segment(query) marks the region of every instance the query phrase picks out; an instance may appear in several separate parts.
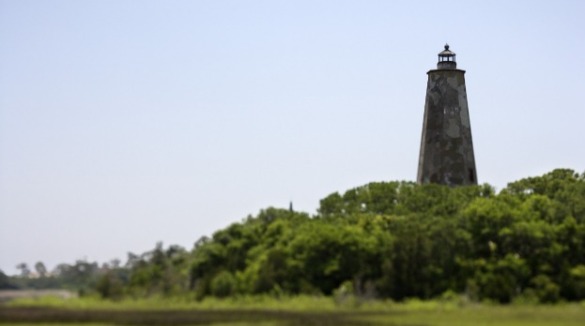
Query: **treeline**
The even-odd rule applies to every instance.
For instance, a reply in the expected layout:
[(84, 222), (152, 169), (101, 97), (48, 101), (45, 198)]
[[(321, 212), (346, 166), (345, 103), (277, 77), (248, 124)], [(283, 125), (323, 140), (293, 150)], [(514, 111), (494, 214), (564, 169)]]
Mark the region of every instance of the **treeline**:
[(46, 267), (42, 262), (35, 263), (34, 269), (30, 268), (26, 263), (22, 263), (17, 266), (21, 274), (15, 276), (9, 276), (0, 271), (0, 290), (37, 289), (65, 289), (77, 292), (81, 295), (88, 294), (95, 292), (96, 283), (102, 274), (114, 268), (127, 271), (119, 268), (119, 261), (115, 260), (109, 263), (105, 263), (100, 266), (97, 262), (89, 262), (85, 260), (79, 260), (72, 264), (60, 264), (50, 271)]
[(376, 182), (341, 193), (333, 193), (322, 200), (315, 216), (290, 210), (270, 208), (197, 241), (191, 251), (175, 246), (165, 248), (159, 243), (154, 250), (141, 255), (130, 255), (126, 265), (99, 269), (92, 288), (103, 297), (112, 298), (127, 296), (140, 297), (152, 295), (189, 296), (199, 299), (209, 296), (222, 297), (247, 294), (312, 294), (335, 295), (347, 293), (366, 298), (390, 298), (396, 300), (411, 298), (429, 299), (451, 294), (460, 294), (473, 301), (490, 300), (504, 303), (516, 300), (547, 302), (585, 300), (585, 175), (566, 169), (558, 169), (542, 176), (523, 179), (512, 183), (498, 193), (489, 185), (451, 188), (437, 185), (419, 185), (409, 182)]

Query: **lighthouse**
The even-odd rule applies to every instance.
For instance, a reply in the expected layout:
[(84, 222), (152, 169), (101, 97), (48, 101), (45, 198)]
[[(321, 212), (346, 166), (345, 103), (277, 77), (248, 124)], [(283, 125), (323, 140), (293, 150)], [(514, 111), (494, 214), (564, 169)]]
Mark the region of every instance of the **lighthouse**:
[(419, 184), (433, 183), (453, 186), (477, 184), (477, 177), (465, 81), (464, 76), (466, 71), (457, 69), (456, 54), (450, 50), (449, 45), (445, 45), (444, 50), (438, 54), (437, 68), (427, 72), (428, 77), (419, 160), (417, 180)]

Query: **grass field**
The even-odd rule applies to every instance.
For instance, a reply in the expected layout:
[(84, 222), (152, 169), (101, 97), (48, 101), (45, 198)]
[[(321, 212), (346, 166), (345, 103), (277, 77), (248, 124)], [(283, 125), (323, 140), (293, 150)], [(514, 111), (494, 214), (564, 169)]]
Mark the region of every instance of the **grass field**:
[(0, 305), (0, 325), (17, 325), (21, 326), (56, 325), (64, 324), (72, 326), (83, 325), (188, 325), (239, 326), (258, 325), (262, 326), (335, 325), (441, 326), (473, 325), (482, 326), (486, 325), (513, 326), (585, 325), (585, 304), (533, 305), (512, 305), (506, 306), (433, 301), (427, 302), (415, 301), (399, 303), (376, 301), (359, 304), (353, 303), (335, 304), (331, 298), (317, 297), (300, 297), (281, 299), (255, 297), (226, 300), (207, 300), (200, 302), (160, 299), (116, 302), (91, 299), (72, 299), (66, 300), (51, 298), (24, 300)]

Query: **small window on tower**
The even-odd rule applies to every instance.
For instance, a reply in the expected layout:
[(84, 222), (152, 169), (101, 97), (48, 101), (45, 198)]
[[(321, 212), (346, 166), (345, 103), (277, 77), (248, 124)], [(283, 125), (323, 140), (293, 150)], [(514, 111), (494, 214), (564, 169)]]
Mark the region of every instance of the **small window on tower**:
[(468, 169), (469, 174), (469, 178), (470, 182), (474, 183), (475, 182), (474, 177), (474, 173), (473, 169)]

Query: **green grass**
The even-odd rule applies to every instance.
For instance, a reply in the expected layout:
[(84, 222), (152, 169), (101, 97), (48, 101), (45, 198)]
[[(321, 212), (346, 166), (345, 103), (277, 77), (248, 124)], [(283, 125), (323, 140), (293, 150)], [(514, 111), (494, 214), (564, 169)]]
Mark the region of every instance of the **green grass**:
[(65, 323), (70, 326), (87, 325), (99, 326), (122, 325), (186, 325), (241, 326), (255, 325), (270, 326), (313, 325), (377, 325), (400, 326), (455, 326), (462, 325), (485, 326), (546, 326), (561, 325), (566, 326), (585, 325), (585, 302), (581, 303), (549, 305), (506, 305), (477, 304), (455, 301), (429, 301), (411, 300), (404, 303), (397, 303), (390, 301), (376, 301), (362, 302), (350, 300), (337, 305), (332, 298), (307, 296), (275, 298), (267, 297), (240, 297), (222, 300), (216, 299), (207, 299), (200, 302), (189, 300), (157, 298), (137, 300), (107, 301), (91, 298), (71, 299), (65, 300), (53, 298), (21, 299), (0, 307), (0, 325), (16, 325), (23, 326), (54, 325)]
[(104, 300), (93, 297), (87, 297), (72, 299), (62, 299), (57, 297), (47, 296), (34, 298), (22, 298), (11, 301), (8, 305), (15, 307), (30, 306), (72, 309), (143, 310), (166, 310), (171, 309), (176, 310), (207, 309), (259, 309), (304, 311), (308, 310), (325, 311), (332, 311), (341, 309), (347, 305), (336, 305), (331, 298), (320, 296), (296, 296), (277, 298), (270, 296), (241, 296), (223, 299), (210, 298), (200, 301), (184, 298), (175, 298), (155, 297), (143, 299)]
[(585, 325), (585, 310), (582, 306), (576, 305), (563, 305), (559, 306), (484, 306), (468, 307), (446, 310), (437, 309), (433, 310), (405, 310), (405, 314), (398, 314), (390, 316), (384, 315), (377, 316), (365, 319), (379, 325), (417, 325), (440, 326), (454, 326), (463, 325), (486, 326), (490, 325), (505, 326), (549, 326), (558, 325), (568, 326)]

